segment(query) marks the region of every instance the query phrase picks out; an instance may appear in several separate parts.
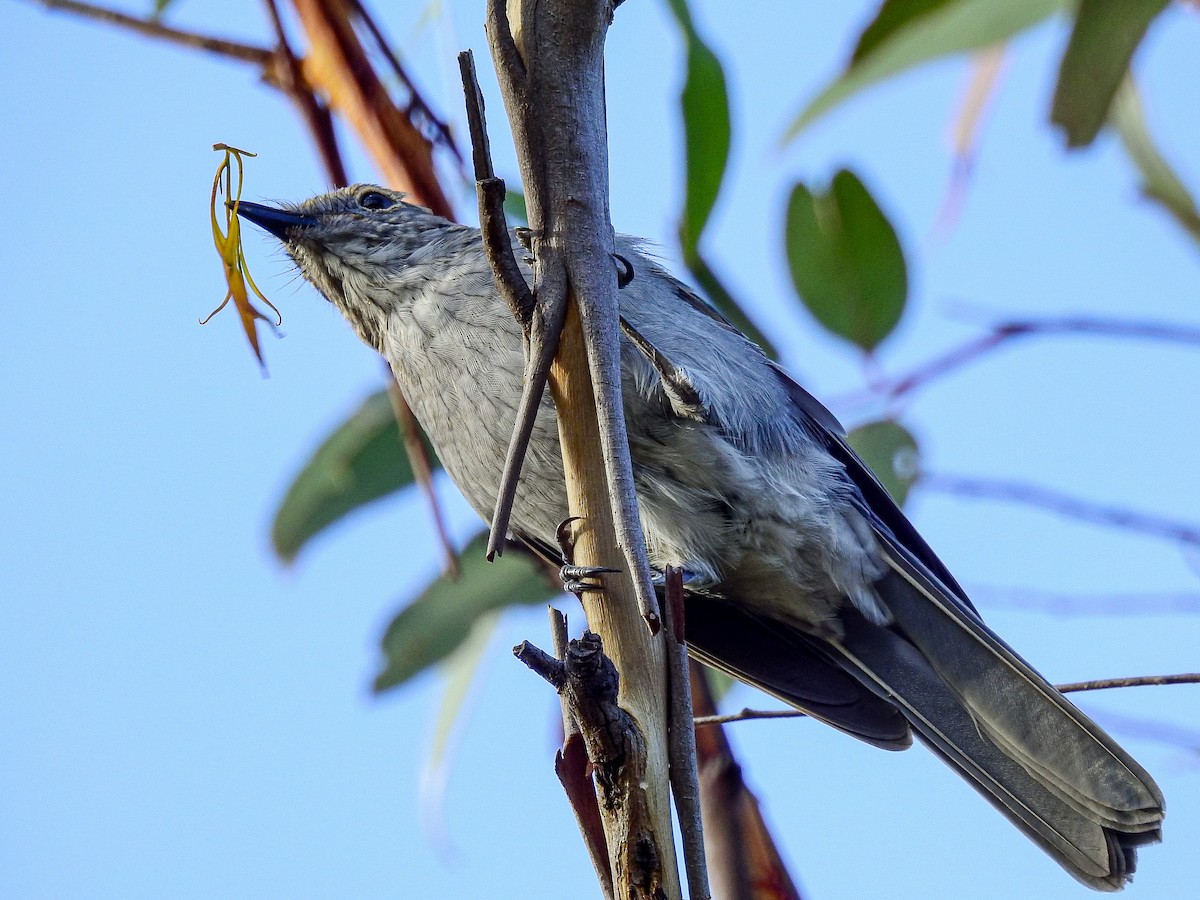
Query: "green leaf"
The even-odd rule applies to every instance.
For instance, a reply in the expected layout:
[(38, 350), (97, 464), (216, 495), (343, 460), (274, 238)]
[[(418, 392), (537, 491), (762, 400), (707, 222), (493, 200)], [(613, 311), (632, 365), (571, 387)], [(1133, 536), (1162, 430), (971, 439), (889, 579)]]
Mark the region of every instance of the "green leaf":
[(1160, 205), (1200, 244), (1200, 212), (1193, 197), (1185, 185), (1158, 150), (1148, 129), (1139, 95), (1131, 79), (1127, 78), (1116, 94), (1111, 113), (1113, 123), (1127, 152), (1137, 167), (1142, 177), (1141, 189), (1144, 195)]
[(725, 77), (720, 61), (697, 33), (686, 0), (669, 0), (669, 4), (686, 42), (686, 78), (681, 97), (686, 149), (686, 189), (685, 206), (679, 228), (681, 242), (685, 257), (696, 253), (700, 239), (719, 193), (727, 164), (731, 138), (731, 126)]
[[(272, 540), (276, 554), (286, 563), (291, 563), (311, 538), (352, 511), (412, 483), (414, 476), (402, 443), (398, 425), (386, 391), (380, 391), (370, 397), (322, 443), (294, 479), (274, 517)], [(428, 447), (433, 467), (438, 463)]]
[(875, 17), (862, 32), (851, 57), (851, 63), (856, 63), (870, 56), (890, 37), (916, 22), (922, 17), (951, 5), (958, 0), (884, 0)]
[(919, 474), (919, 455), (916, 440), (908, 430), (894, 420), (880, 420), (854, 428), (847, 436), (849, 443), (873, 472), (899, 506), (904, 506), (909, 490)]
[(747, 315), (738, 302), (729, 292), (716, 274), (711, 268), (702, 253), (698, 251), (688, 260), (688, 267), (700, 288), (718, 310), (741, 332), (760, 347), (769, 358), (778, 360), (778, 351), (770, 340)]
[(667, 0), (686, 43), (686, 78), (680, 101), (685, 137), (686, 183), (684, 209), (681, 213), (678, 232), (684, 261), (697, 283), (720, 312), (773, 359), (778, 355), (772, 343), (747, 315), (713, 270), (700, 249), (700, 241), (718, 197), (727, 166), (731, 139), (731, 124), (725, 76), (720, 61), (696, 31), (687, 0)]
[(907, 272), (903, 251), (893, 227), (860, 180), (847, 169), (837, 172), (827, 193), (815, 194), (801, 182), (794, 187), (788, 205), (785, 235), (787, 258), (795, 288), (811, 313), (828, 330), (869, 352), (891, 333), (901, 317), (907, 297)]
[(523, 553), (510, 552), (490, 563), (485, 558), (487, 532), (480, 532), (466, 547), (460, 557), (461, 576), (456, 582), (443, 575), (431, 584), (393, 619), (381, 640), (385, 665), (374, 681), (374, 691), (382, 692), (398, 686), (449, 655), (462, 644), (477, 621), (492, 612), (509, 606), (544, 603), (562, 591), (547, 579), (542, 565)]
[(507, 189), (503, 206), (507, 221), (510, 227), (528, 224), (528, 215), (525, 197), (523, 192)]
[(1060, 65), (1050, 120), (1065, 131), (1068, 146), (1074, 148), (1086, 146), (1092, 143), (1107, 118), (1114, 96), (1128, 69), (1133, 55), (1152, 21), (1167, 6), (1167, 0), (1082, 0), (1079, 5), (1074, 27)]
[(810, 101), (789, 127), (783, 142), (789, 142), (815, 120), (864, 88), (934, 59), (978, 49), (1003, 41), (1071, 5), (1072, 0), (905, 0), (890, 0), (883, 4), (875, 19), (862, 33), (853, 58), (843, 73)]

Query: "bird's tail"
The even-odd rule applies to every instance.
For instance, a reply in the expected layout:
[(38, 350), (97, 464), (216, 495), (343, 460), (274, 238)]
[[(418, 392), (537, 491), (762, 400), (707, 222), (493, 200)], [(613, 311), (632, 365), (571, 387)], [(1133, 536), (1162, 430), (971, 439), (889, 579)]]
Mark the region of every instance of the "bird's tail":
[(898, 706), (919, 736), (1011, 820), (1080, 881), (1097, 890), (1120, 890), (1135, 869), (1137, 846), (1159, 840), (1164, 802), (1160, 790), (1142, 767), (983, 624), (976, 614), (927, 575), (927, 571), (902, 559), (890, 560), (894, 570), (879, 584), (881, 596), (895, 618), (889, 629), (852, 618), (839, 649), (859, 679)]

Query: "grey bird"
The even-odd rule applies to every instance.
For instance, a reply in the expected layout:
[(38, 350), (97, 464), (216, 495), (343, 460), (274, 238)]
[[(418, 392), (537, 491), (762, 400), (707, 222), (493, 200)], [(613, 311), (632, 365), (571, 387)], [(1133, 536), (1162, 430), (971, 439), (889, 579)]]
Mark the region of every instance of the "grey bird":
[[(634, 276), (619, 292), (621, 314), (629, 327), (621, 352), (625, 414), (643, 529), (652, 568), (682, 567), (687, 574), (686, 636), (693, 655), (859, 739), (885, 749), (905, 749), (915, 734), (1080, 882), (1098, 890), (1120, 890), (1134, 871), (1137, 847), (1160, 839), (1164, 797), (1145, 770), (986, 626), (970, 600), (849, 445), (838, 420), (719, 314), (647, 255), (633, 238), (617, 237), (616, 249)], [(384, 356), (446, 469), (478, 514), (490, 520), (521, 389), (524, 363), (522, 333), (494, 285), (478, 229), (452, 223), (378, 186), (358, 184), (279, 209), (242, 201), (238, 213), (278, 237), (307, 280), (341, 311), (362, 340)], [(513, 513), (510, 536), (551, 559), (567, 505), (553, 404), (547, 397), (539, 410)], [(654, 353), (670, 362), (676, 380), (665, 379)]]

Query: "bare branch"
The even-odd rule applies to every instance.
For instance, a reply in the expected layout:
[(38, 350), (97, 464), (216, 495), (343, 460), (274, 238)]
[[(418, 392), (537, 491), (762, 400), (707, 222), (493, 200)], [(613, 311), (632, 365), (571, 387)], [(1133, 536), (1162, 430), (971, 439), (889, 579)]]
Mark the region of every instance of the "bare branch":
[(489, 561), (502, 553), (521, 471), (561, 333), (566, 304), (537, 312), (533, 295), (515, 258), (504, 211), (505, 183), (494, 175), (484, 115), (484, 103), (475, 72), (472, 52), (465, 51), (458, 56), (465, 95), (484, 248), (496, 285), (522, 329), (526, 340), (526, 366), (521, 397), (495, 505), (487, 551)]
[(403, 84), (409, 95), (409, 107), (407, 111), (411, 118), (415, 111), (432, 128), (436, 135), (438, 144), (450, 151), (461, 166), (463, 159), (448, 125), (438, 117), (433, 109), (421, 94), (394, 52), (383, 33), (370, 14), (361, 0), (351, 0), (355, 12), (363, 22), (375, 42), (377, 48), (387, 61), (398, 80)]
[(694, 723), (696, 728), (712, 726), (717, 726), (740, 721), (783, 718), (798, 718), (807, 716), (804, 712), (795, 709), (779, 710), (759, 710), (744, 708), (737, 713), (696, 717)]
[(990, 325), (987, 333), (971, 339), (944, 353), (918, 365), (905, 374), (880, 381), (869, 388), (835, 400), (834, 406), (856, 406), (881, 398), (896, 400), (1020, 338), (1036, 336), (1095, 336), (1162, 341), (1187, 345), (1200, 345), (1200, 328), (1169, 323), (1128, 320), (1110, 320), (1085, 317), (1067, 317), (1060, 319), (1003, 321)]
[[(1056, 689), (1063, 693), (1141, 686), (1157, 686), (1183, 684), (1200, 684), (1200, 673), (1183, 673), (1166, 675), (1102, 679), (1056, 685)], [(697, 717), (694, 721), (695, 727), (721, 725), (739, 721), (805, 717), (805, 713), (799, 710), (759, 710), (744, 708), (738, 713)]]
[(1006, 587), (984, 587), (975, 586), (968, 590), (973, 599), (990, 608), (999, 607), (1022, 610), (1039, 611), (1057, 615), (1090, 615), (1200, 614), (1200, 593), (1188, 592), (1148, 592), (1073, 594), (1058, 593), (1030, 588)]
[(276, 59), (278, 63), (278, 85), (295, 103), (303, 118), (315, 143), (332, 186), (337, 187), (347, 186), (349, 182), (339, 148), (331, 114), (327, 106), (318, 99), (312, 87), (304, 77), (301, 63), (291, 50), (275, 0), (266, 0), (266, 5), (277, 39)]
[[(612, 11), (611, 0), (488, 0), (487, 31), (518, 154), (529, 215), (534, 272), (535, 318), (544, 310), (548, 320), (565, 310), (563, 331), (550, 376), (566, 477), (569, 515), (581, 519), (575, 545), (580, 565), (624, 569), (621, 574), (605, 577), (603, 595), (587, 591), (582, 599), (590, 628), (604, 635), (604, 645), (620, 674), (619, 701), (637, 727), (644, 744), (645, 769), (618, 804), (608, 807), (612, 794), (601, 800), (616, 892), (620, 897), (681, 896), (671, 824), (668, 770), (666, 660), (663, 642), (654, 638), (661, 621), (650, 580), (631, 473), (621, 393), (614, 235), (609, 215), (602, 49)], [(532, 341), (540, 329), (533, 324), (529, 358), (540, 353)]]
[(444, 562), (443, 571), (454, 580), (460, 576), (458, 559), (448, 533), (433, 482), (432, 468), (425, 445), (421, 438), (421, 428), (389, 368), (387, 372), (389, 399), (400, 430), (404, 448), (414, 475), (414, 479), (424, 495), (432, 517), (435, 531), (442, 549)]
[(75, 0), (40, 0), (41, 4), (51, 10), (66, 12), (96, 21), (101, 21), (144, 36), (207, 52), (223, 57), (257, 65), (269, 76), (274, 60), (274, 54), (270, 49), (175, 28), (166, 25), (156, 19), (135, 17), (106, 7)]
[[(800, 896), (770, 832), (756, 798), (745, 783), (740, 767), (722, 728), (703, 728), (695, 733), (705, 828), (705, 841), (715, 893), (722, 900), (798, 900)], [(709, 686), (701, 668), (697, 666), (691, 668), (691, 683), (695, 709), (707, 719), (716, 712)]]
[(1055, 686), (1059, 691), (1063, 693), (1141, 686), (1157, 686), (1183, 684), (1195, 684), (1200, 683), (1200, 673), (1182, 673), (1177, 674), (1135, 677), (1113, 678), (1062, 684)]
[(683, 845), (684, 864), (690, 900), (710, 900), (711, 893), (706, 862), (699, 779), (696, 762), (697, 754), (687, 651), (685, 641), (685, 614), (682, 569), (669, 566), (664, 573), (666, 581), (663, 634), (666, 639), (670, 704), (668, 724), (669, 740), (670, 778)]
[(444, 217), (453, 218), (453, 209), (440, 184), (434, 167), (432, 142), (414, 123), (409, 113), (397, 106), (370, 60), (351, 21), (352, 10), (344, 3), (329, 3), (322, 0), (291, 0), (309, 42), (311, 63), (304, 68), (309, 80), (329, 97), (329, 105), (353, 127), (383, 174), (386, 183), (410, 194), (413, 201)]
[(924, 488), (961, 497), (995, 500), (1029, 505), (1065, 516), (1105, 526), (1127, 530), (1192, 546), (1200, 546), (1200, 526), (1123, 508), (1095, 503), (1051, 489), (1012, 480), (952, 476), (921, 471), (916, 483)]
[[(590, 765), (579, 726), (565, 692), (559, 692), (564, 737), (562, 749), (556, 754), (555, 772), (566, 793), (597, 876), (605, 900), (614, 900), (614, 890), (607, 843), (603, 822), (590, 772)], [(568, 649), (567, 624), (565, 615), (552, 607), (548, 609), (555, 658), (565, 660)]]

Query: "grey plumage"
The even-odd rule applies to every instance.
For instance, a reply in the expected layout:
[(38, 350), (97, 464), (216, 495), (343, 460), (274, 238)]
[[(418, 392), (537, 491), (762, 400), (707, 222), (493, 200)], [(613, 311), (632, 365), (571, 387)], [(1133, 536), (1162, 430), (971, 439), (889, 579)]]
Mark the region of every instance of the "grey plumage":
[[(618, 237), (617, 250), (633, 264), (634, 279), (620, 291), (621, 312), (629, 327), (621, 352), (625, 411), (646, 545), (652, 567), (681, 566), (690, 573), (687, 624), (693, 654), (859, 738), (887, 749), (904, 749), (914, 733), (1074, 876), (1096, 890), (1119, 890), (1134, 869), (1136, 846), (1159, 839), (1164, 798), (1148, 773), (987, 628), (965, 594), (848, 445), (836, 419), (734, 328), (640, 250), (635, 240)], [(494, 287), (477, 230), (448, 222), (377, 187), (355, 185), (282, 210), (242, 203), (241, 213), (279, 236), (307, 279), (340, 309), (364, 341), (384, 355), (445, 467), (477, 512), (490, 519), (517, 403), (524, 363), (520, 330)], [(553, 407), (547, 398), (539, 412), (512, 517), (512, 536), (547, 554), (567, 509)], [(679, 380), (666, 379), (648, 357), (657, 353)]]

